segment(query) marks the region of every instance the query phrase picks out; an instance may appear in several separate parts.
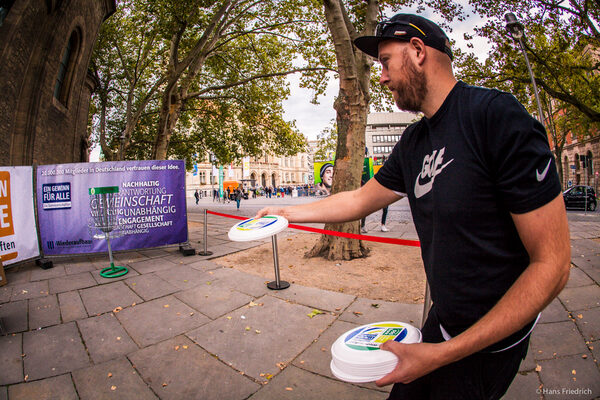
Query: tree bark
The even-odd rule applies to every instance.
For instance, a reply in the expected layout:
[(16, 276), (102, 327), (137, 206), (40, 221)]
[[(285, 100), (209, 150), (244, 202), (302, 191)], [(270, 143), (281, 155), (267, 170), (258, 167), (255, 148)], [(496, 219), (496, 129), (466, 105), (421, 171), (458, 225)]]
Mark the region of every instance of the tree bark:
[[(346, 14), (342, 0), (324, 0), (325, 13), (329, 29), (334, 43), (340, 84), (338, 96), (334, 105), (338, 130), (338, 137), (332, 190), (332, 194), (359, 188), (361, 180), (364, 158), (366, 122), (369, 104), (369, 89), (371, 61), (366, 55), (354, 48), (353, 41), (358, 35)], [(320, 256), (330, 260), (347, 260), (368, 256), (369, 250), (361, 240), (326, 235), (322, 235), (317, 243), (305, 256), (309, 257)], [(372, 34), (377, 16), (378, 4), (377, 0), (368, 0), (367, 5), (367, 22), (362, 34)], [(355, 234), (360, 232), (360, 221), (351, 222), (326, 224), (324, 229)]]

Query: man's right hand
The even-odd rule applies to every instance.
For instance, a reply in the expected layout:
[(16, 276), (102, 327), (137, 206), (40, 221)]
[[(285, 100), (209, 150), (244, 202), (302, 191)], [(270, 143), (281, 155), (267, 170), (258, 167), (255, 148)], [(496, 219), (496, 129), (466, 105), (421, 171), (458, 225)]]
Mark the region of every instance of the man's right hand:
[(286, 215), (285, 208), (279, 207), (266, 207), (256, 212), (258, 213), (254, 216), (254, 220), (255, 219), (261, 218), (267, 215), (276, 215), (286, 217)]

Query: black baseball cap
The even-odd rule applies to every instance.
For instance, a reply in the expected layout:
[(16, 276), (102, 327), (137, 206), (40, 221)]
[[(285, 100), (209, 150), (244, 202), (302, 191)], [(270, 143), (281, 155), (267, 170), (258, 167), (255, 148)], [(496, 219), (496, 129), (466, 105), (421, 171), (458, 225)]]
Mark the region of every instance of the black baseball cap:
[(376, 28), (375, 32), (375, 36), (362, 36), (354, 40), (355, 46), (365, 53), (375, 58), (378, 58), (378, 46), (380, 42), (387, 40), (394, 39), (402, 41), (408, 41), (414, 37), (420, 38), (426, 45), (447, 54), (452, 61), (453, 56), (449, 40), (443, 30), (435, 23), (423, 17), (412, 14), (396, 14), (396, 15), (379, 23)]

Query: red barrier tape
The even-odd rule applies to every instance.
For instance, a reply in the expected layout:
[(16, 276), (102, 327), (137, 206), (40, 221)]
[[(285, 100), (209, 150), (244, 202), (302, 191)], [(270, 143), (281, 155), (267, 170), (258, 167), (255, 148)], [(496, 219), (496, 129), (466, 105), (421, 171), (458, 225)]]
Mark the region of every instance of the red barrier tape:
[[(368, 241), (385, 243), (409, 246), (420, 247), (420, 242), (415, 240), (408, 240), (375, 236), (367, 235), (354, 234), (322, 229), (309, 227), (293, 224), (289, 224), (288, 227), (299, 230), (330, 235), (335, 236)], [(245, 220), (250, 218), (209, 211), (207, 209), (207, 213), (219, 216), (241, 220)]]

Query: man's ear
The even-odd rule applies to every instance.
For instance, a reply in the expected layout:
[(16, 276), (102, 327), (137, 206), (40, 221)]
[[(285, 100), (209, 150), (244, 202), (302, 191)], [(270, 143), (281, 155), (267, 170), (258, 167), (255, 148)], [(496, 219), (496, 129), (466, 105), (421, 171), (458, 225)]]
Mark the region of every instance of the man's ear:
[(412, 38), (411, 38), (409, 42), (413, 52), (414, 57), (415, 55), (415, 61), (419, 64), (417, 65), (421, 65), (424, 63), (426, 56), (426, 47), (424, 43), (421, 39), (414, 37)]

